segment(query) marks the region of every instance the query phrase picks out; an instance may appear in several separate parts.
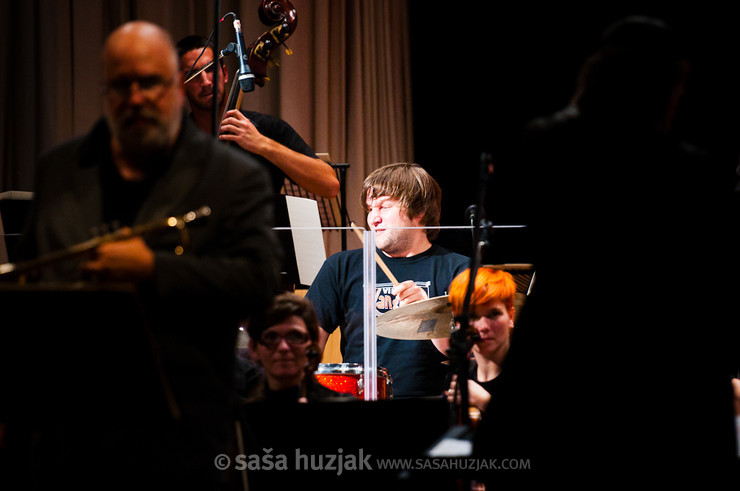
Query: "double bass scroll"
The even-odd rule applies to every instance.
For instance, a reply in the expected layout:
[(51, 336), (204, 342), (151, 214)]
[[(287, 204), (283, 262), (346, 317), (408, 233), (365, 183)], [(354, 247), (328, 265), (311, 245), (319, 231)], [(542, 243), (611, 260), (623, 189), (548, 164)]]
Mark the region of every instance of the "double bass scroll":
[[(255, 83), (262, 88), (267, 80), (266, 72), (268, 62), (276, 63), (272, 55), (273, 51), (279, 46), (284, 44), (287, 39), (294, 33), (297, 26), (297, 15), (296, 10), (288, 0), (263, 0), (258, 11), (259, 19), (266, 25), (273, 27), (265, 32), (252, 43), (247, 50), (248, 63), (255, 77)], [(287, 54), (291, 54), (290, 50), (286, 47)]]
[[(254, 83), (260, 87), (264, 86), (268, 78), (266, 73), (268, 62), (276, 63), (272, 55), (275, 48), (283, 44), (297, 28), (297, 13), (292, 4), (286, 0), (262, 0), (258, 12), (259, 17), (264, 25), (274, 26), (257, 38), (246, 50), (247, 63), (254, 77)], [(239, 84), (235, 80), (232, 84), (224, 110), (221, 116), (221, 122), (229, 110), (240, 108), (243, 94)]]

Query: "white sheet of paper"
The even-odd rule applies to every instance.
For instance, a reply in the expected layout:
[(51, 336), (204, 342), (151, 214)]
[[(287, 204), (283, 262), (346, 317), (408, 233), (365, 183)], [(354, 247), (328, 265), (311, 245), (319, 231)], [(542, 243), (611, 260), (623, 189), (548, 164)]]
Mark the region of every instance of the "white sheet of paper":
[(310, 285), (326, 259), (326, 255), (317, 203), (315, 200), (285, 195), (292, 236), (294, 244), (299, 280), (301, 284)]

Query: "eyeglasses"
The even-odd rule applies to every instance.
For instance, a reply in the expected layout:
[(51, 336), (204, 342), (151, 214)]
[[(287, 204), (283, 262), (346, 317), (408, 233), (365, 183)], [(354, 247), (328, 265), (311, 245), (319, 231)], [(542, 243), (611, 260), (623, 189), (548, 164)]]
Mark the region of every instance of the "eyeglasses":
[(135, 78), (121, 77), (108, 81), (105, 87), (106, 92), (121, 98), (128, 98), (134, 91), (134, 83), (136, 87), (136, 90), (149, 100), (155, 100), (162, 96), (165, 89), (174, 84), (174, 78), (165, 79), (157, 75), (148, 76)]
[(302, 345), (309, 341), (310, 337), (308, 333), (296, 330), (292, 330), (283, 335), (281, 335), (274, 331), (267, 331), (263, 333), (258, 342), (268, 348), (273, 349), (278, 347), (284, 338), (288, 344), (293, 347), (301, 346)]

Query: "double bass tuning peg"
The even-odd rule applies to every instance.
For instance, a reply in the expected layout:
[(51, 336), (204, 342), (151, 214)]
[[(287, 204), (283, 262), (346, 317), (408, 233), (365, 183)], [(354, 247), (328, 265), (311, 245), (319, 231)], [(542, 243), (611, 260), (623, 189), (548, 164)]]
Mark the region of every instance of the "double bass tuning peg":
[[(271, 64), (277, 67), (281, 67), (280, 66), (279, 60), (272, 56), (269, 56), (267, 59)], [(293, 52), (285, 43), (281, 43), (285, 50), (285, 54), (289, 56), (293, 54)], [(269, 77), (265, 76), (264, 79), (269, 81)]]

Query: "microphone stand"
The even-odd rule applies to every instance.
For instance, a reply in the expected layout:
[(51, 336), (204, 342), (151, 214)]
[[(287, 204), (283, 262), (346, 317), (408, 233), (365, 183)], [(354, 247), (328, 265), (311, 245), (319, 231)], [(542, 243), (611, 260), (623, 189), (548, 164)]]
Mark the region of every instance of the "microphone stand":
[(457, 374), (456, 392), (460, 394), (460, 402), (457, 404), (457, 397), (453, 397), (453, 409), (457, 412), (456, 424), (426, 453), (431, 456), (442, 456), (437, 451), (446, 439), (463, 440), (470, 443), (467, 454), (459, 453), (450, 456), (469, 456), (472, 451), (472, 430), (470, 426), (468, 377), (469, 365), (468, 355), (477, 337), (477, 333), (471, 332), (469, 320), (470, 302), (474, 288), (476, 276), (482, 259), (483, 250), (488, 244), (488, 231), (492, 228), (492, 224), (484, 218), (475, 221), (475, 217), (483, 208), (488, 177), (492, 171), (492, 157), (487, 153), (482, 153), (481, 160), (478, 199), (478, 204), (467, 208), (474, 212), (475, 216), (470, 217), (473, 224), (473, 253), (471, 257), (469, 278), (462, 311), (455, 319), (460, 325), (459, 329), (452, 331), (450, 338), (450, 346), (447, 351), (449, 356), (452, 374)]
[[(213, 71), (213, 89), (212, 112), (212, 136), (217, 139), (218, 132), (220, 125), (219, 110), (219, 91), (218, 93), (220, 71), (218, 64)], [(214, 0), (214, 45), (218, 50), (219, 42), (219, 28), (221, 20), (221, 4), (220, 0)], [(214, 52), (213, 54), (214, 58), (218, 55)]]
[[(483, 212), (488, 179), (493, 167), (491, 154), (485, 153), (481, 155), (479, 180), (478, 203), (468, 208), (473, 229), (473, 254), (471, 254), (470, 271), (466, 292), (461, 313), (455, 319), (461, 327), (451, 333), (449, 354), (454, 372), (457, 373), (457, 390), (460, 394), (460, 402), (458, 423), (462, 425), (469, 425), (470, 421), (469, 412), (469, 394), (468, 385), (469, 361), (468, 354), (478, 335), (470, 327), (470, 302), (475, 285), (478, 270), (481, 264), (484, 248), (488, 246), (488, 232), (492, 227), (492, 223), (486, 219)], [(478, 214), (481, 217), (476, 220)]]

